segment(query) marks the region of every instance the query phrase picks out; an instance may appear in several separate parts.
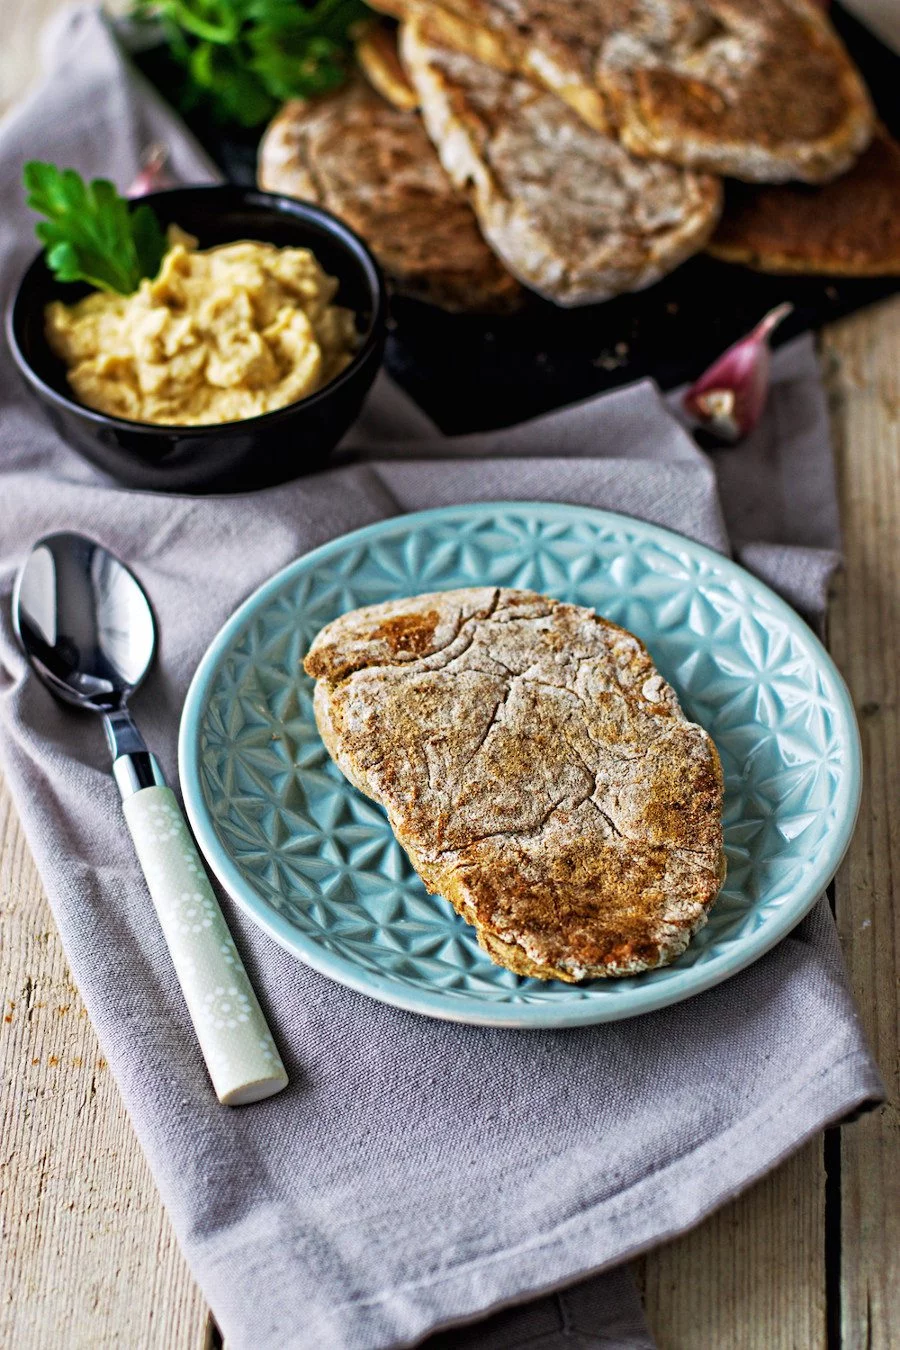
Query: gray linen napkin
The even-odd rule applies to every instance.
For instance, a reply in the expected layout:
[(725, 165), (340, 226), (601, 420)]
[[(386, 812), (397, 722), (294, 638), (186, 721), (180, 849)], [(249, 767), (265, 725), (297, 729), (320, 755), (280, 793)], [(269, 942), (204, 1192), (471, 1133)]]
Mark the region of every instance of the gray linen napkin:
[[(652, 1346), (623, 1260), (693, 1225), (821, 1129), (881, 1094), (845, 983), (833, 922), (824, 901), (779, 947), (733, 980), (687, 1003), (627, 1023), (547, 1034), (455, 1026), (397, 1011), (332, 984), (286, 955), (223, 898), (223, 906), (291, 1072), (291, 1088), (261, 1105), (233, 1111), (216, 1105), (124, 826), (98, 726), (58, 706), (27, 672), (11, 631), (8, 600), (16, 568), (35, 536), (58, 527), (89, 531), (131, 562), (150, 592), (161, 622), (160, 660), (136, 703), (141, 724), (174, 781), (177, 720), (188, 681), (209, 639), (241, 599), (282, 564), (336, 534), (408, 509), (481, 499), (544, 498), (621, 509), (727, 550), (731, 529), (743, 560), (811, 612), (821, 612), (838, 541), (825, 413), (811, 344), (801, 341), (779, 355), (769, 416), (753, 440), (710, 465), (648, 381), (511, 430), (446, 443), (394, 385), (382, 379), (335, 470), (254, 496), (202, 499), (127, 492), (95, 474), (55, 438), (20, 389), (5, 351), (0, 358), (0, 753), (78, 983), (188, 1259), (234, 1350), (363, 1350), (418, 1342), (479, 1350)], [(184, 178), (209, 177), (210, 166), (160, 102), (129, 75), (96, 15), (77, 11), (55, 30), (48, 82), (0, 128), (0, 271), (6, 295), (35, 246), (19, 187), (22, 160), (42, 156), (126, 183), (150, 134), (169, 140)]]

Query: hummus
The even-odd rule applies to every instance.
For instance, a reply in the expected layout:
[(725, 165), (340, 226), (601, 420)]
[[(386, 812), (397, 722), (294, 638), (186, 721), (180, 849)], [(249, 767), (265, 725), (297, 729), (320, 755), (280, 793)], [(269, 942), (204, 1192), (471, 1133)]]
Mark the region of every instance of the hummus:
[(358, 344), (353, 312), (331, 304), (339, 283), (325, 273), (310, 250), (246, 241), (197, 252), (195, 240), (174, 228), (170, 232), (170, 246), (156, 279), (145, 279), (132, 296), (95, 292), (76, 304), (51, 303), (46, 310), (46, 334), (53, 351), (66, 363), (70, 385), (81, 402), (106, 414), (147, 423), (197, 425), (233, 422), (281, 408), (318, 390), (348, 365)]

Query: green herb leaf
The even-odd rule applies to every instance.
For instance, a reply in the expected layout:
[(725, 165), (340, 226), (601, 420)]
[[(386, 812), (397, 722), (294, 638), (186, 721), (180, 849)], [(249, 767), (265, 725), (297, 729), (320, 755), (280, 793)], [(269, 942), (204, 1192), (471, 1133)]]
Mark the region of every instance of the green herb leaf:
[(191, 49), (187, 69), (194, 89), (212, 103), (220, 120), (232, 121), (244, 126), (252, 127), (268, 119), (275, 112), (276, 102), (251, 68), (237, 59), (233, 49), (202, 41)]
[(251, 40), (253, 70), (265, 87), (280, 101), (296, 96), (298, 80), (302, 80), (305, 95), (324, 93), (341, 85), (346, 77), (346, 67), (341, 46), (330, 38), (315, 34), (292, 35), (290, 42), (273, 43), (265, 29), (261, 28), (255, 31)]
[(156, 277), (168, 247), (167, 240), (154, 211), (146, 202), (134, 209), (129, 217), (140, 277)]
[(74, 169), (59, 170), (55, 165), (32, 161), (24, 165), (23, 178), (29, 207), (47, 218), (36, 225), (36, 233), (46, 248), (47, 264), (60, 281), (83, 281), (99, 289), (127, 294), (136, 291), (142, 278), (156, 276), (166, 250), (166, 240), (155, 214), (146, 202), (133, 211), (127, 200), (119, 196), (113, 184), (100, 178), (87, 184)]
[(353, 38), (357, 27), (371, 13), (361, 0), (135, 0), (135, 12), (139, 17), (160, 19), (170, 53), (186, 72), (188, 84), (181, 97), (182, 108), (205, 105), (217, 119), (255, 128), (273, 115), (279, 100), (310, 97), (332, 90), (345, 82), (351, 65)]

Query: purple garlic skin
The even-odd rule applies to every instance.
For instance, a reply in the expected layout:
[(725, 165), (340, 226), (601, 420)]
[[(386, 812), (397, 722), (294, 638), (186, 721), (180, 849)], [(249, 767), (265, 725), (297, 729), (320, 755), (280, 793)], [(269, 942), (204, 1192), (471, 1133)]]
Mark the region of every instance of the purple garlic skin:
[(177, 181), (169, 169), (170, 152), (167, 146), (161, 142), (155, 142), (147, 146), (142, 155), (140, 170), (125, 194), (130, 198), (138, 198), (159, 190), (177, 186)]
[(750, 433), (758, 423), (765, 407), (769, 391), (771, 358), (769, 339), (774, 330), (793, 309), (792, 304), (786, 302), (767, 313), (751, 332), (727, 349), (684, 394), (683, 403), (685, 410), (697, 424), (728, 442), (735, 443)]

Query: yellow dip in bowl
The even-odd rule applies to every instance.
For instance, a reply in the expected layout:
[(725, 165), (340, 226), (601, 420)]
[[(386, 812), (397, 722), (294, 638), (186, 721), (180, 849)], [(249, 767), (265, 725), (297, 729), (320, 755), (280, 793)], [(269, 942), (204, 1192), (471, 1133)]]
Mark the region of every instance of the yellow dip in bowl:
[(205, 425), (239, 421), (278, 409), (314, 393), (350, 364), (358, 339), (352, 312), (331, 303), (338, 286), (309, 250), (246, 240), (199, 252), (194, 239), (173, 227), (168, 250), (156, 279), (144, 281), (132, 296), (97, 291), (71, 306), (55, 301), (46, 310), (46, 335), (53, 350), (66, 364), (70, 386), (81, 402), (106, 414), (139, 422), (175, 425)]

